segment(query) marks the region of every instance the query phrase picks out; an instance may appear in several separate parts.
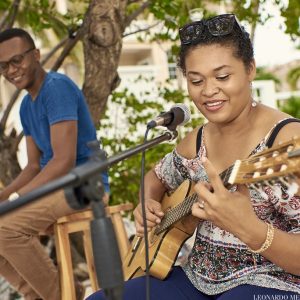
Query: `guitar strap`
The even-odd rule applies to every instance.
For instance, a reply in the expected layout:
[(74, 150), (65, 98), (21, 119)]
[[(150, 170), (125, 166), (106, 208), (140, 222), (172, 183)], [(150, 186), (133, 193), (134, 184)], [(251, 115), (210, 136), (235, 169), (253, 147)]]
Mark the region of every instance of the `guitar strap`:
[[(267, 141), (266, 146), (269, 148), (271, 148), (273, 144), (275, 139), (282, 127), (283, 127), (287, 124), (293, 122), (300, 122), (300, 119), (294, 118), (288, 118), (277, 124), (270, 135)], [(201, 126), (198, 131), (197, 135), (196, 146), (196, 152), (198, 155), (198, 153), (200, 149), (202, 137), (203, 126)]]
[(281, 129), (283, 127), (287, 124), (293, 122), (300, 122), (300, 119), (292, 118), (288, 118), (290, 119), (286, 119), (276, 125), (268, 139), (266, 146), (269, 148), (271, 148), (277, 135)]
[(203, 126), (201, 126), (198, 131), (197, 135), (196, 146), (196, 155), (197, 155), (200, 149), (201, 145), (202, 136)]

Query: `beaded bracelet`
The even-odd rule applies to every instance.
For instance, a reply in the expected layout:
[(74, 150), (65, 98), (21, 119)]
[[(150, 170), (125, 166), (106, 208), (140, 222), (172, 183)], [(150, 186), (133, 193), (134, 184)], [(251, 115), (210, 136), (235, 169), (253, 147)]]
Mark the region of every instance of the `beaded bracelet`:
[(263, 252), (268, 249), (271, 245), (274, 237), (274, 228), (272, 224), (267, 223), (267, 235), (265, 240), (263, 244), (258, 250), (254, 250), (250, 248), (249, 248), (252, 253), (256, 253), (259, 254)]

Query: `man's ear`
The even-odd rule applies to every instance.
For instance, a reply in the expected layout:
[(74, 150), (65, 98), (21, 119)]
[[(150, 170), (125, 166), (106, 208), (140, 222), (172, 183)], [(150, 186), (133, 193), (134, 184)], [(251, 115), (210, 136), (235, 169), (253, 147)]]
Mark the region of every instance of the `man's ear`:
[(37, 49), (32, 50), (34, 51), (34, 56), (36, 61), (40, 61), (41, 56), (40, 55), (40, 51), (41, 50)]

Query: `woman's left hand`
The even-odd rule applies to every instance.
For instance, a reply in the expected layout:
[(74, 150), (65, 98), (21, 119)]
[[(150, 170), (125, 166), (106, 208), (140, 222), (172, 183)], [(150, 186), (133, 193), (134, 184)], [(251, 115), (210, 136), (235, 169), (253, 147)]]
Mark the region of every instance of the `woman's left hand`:
[(203, 182), (198, 182), (195, 186), (195, 190), (198, 195), (198, 202), (195, 203), (192, 208), (192, 215), (204, 220), (209, 220), (215, 225), (222, 229), (232, 233), (238, 238), (242, 238), (252, 227), (257, 225), (260, 221), (256, 215), (252, 206), (248, 188), (243, 185), (238, 186), (238, 190), (234, 192), (228, 191), (224, 186), (222, 180), (209, 160), (204, 158), (203, 163), (210, 181), (210, 184)]

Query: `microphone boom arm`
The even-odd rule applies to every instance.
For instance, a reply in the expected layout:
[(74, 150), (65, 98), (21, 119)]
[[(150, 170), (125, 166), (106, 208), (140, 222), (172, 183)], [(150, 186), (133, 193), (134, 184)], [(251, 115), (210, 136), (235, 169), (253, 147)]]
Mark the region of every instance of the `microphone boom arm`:
[(153, 139), (129, 149), (122, 152), (106, 159), (106, 161), (89, 161), (80, 166), (76, 167), (68, 174), (50, 182), (32, 191), (21, 196), (17, 199), (13, 201), (6, 201), (0, 204), (0, 216), (22, 206), (32, 202), (40, 198), (50, 194), (58, 190), (71, 186), (78, 186), (84, 182), (90, 177), (95, 175), (106, 169), (110, 166), (128, 158), (143, 151), (148, 149), (162, 142), (166, 141), (170, 141), (176, 138), (178, 134), (177, 131), (170, 132), (168, 131), (163, 134)]

